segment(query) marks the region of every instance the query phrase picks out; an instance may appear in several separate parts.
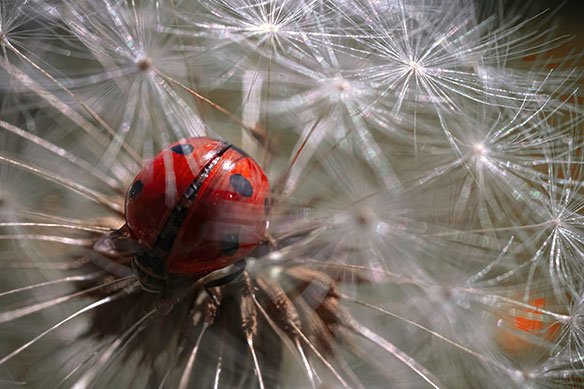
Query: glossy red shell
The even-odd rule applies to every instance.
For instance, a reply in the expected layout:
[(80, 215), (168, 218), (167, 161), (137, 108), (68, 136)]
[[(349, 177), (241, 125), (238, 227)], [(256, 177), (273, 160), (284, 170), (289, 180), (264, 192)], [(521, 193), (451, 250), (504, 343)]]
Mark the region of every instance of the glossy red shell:
[(185, 217), (173, 234), (174, 241), (164, 260), (169, 274), (186, 275), (204, 274), (227, 266), (242, 258), (255, 248), (265, 236), (270, 192), (268, 180), (264, 172), (252, 158), (223, 142), (205, 137), (185, 139), (170, 146), (143, 167), (134, 180), (126, 197), (126, 220), (131, 236), (147, 249), (155, 251), (161, 233), (180, 201), (184, 201), (185, 190), (198, 178), (199, 182), (198, 190), (188, 205)]

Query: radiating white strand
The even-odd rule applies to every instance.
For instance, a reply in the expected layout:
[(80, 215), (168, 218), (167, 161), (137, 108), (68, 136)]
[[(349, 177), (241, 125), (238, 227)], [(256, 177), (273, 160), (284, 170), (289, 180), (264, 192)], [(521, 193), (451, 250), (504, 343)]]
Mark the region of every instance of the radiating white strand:
[(111, 229), (106, 228), (102, 228), (90, 226), (76, 225), (65, 224), (47, 223), (20, 222), (0, 222), (0, 227), (34, 227), (57, 228), (61, 228), (82, 231), (94, 232), (98, 233), (102, 233)]
[(255, 374), (258, 380), (258, 385), (260, 389), (265, 389), (263, 378), (261, 370), (257, 356), (255, 350), (253, 342), (253, 338), (252, 340), (251, 337), (248, 337), (247, 342), (254, 365), (254, 368)]
[(223, 367), (222, 368), (222, 363), (223, 355), (222, 357), (223, 348), (221, 348), (220, 354), (218, 358), (217, 364), (215, 370), (215, 372), (214, 389), (219, 389), (220, 378)]
[(84, 281), (94, 279), (103, 273), (99, 272), (85, 275), (77, 276), (72, 276), (59, 279), (55, 280), (48, 281), (36, 284), (14, 289), (4, 292), (0, 293), (0, 297), (2, 297), (13, 294), (21, 292), (35, 289), (40, 288), (47, 286), (54, 285), (71, 282)]
[(6, 157), (0, 154), (0, 161), (11, 165), (55, 183), (62, 187), (70, 190), (107, 207), (113, 211), (119, 214), (123, 212), (123, 207), (119, 204), (109, 199), (103, 194), (88, 188), (70, 179), (60, 176), (55, 173), (27, 163), (18, 161), (17, 159)]
[(508, 242), (503, 248), (495, 260), (490, 262), (489, 264), (469, 278), (467, 282), (470, 286), (471, 285), (482, 279), (486, 275), (499, 263), (502, 261), (514, 240), (514, 236), (511, 236)]
[(429, 371), (414, 359), (402, 351), (390, 342), (352, 319), (348, 317), (344, 319), (346, 326), (357, 334), (383, 349), (391, 355), (398, 359), (412, 370), (421, 378), (428, 383), (434, 388), (439, 389), (441, 386), (438, 379)]
[[(300, 363), (305, 371), (308, 378), (312, 385), (314, 385), (314, 375), (312, 367), (307, 359), (304, 358), (304, 355), (298, 355), (299, 351), (297, 344), (290, 339), (278, 326), (272, 319), (259, 303), (255, 297), (253, 297), (254, 303), (262, 315), (266, 320), (275, 333), (279, 336), (283, 343), (288, 347), (292, 354), (294, 356), (300, 359)], [(308, 365), (305, 364), (308, 362)]]
[(189, 358), (181, 376), (181, 380), (178, 386), (179, 389), (187, 389), (189, 384), (191, 374), (199, 348), (201, 342), (205, 333), (209, 326), (208, 322), (203, 322), (202, 327), (198, 336), (195, 344), (190, 354)]
[(67, 118), (77, 125), (90, 135), (99, 145), (107, 145), (109, 141), (101, 132), (86, 119), (76, 111), (53, 94), (46, 90), (37, 82), (19, 69), (5, 61), (0, 61), (0, 66), (16, 79), (21, 82), (22, 85), (30, 89), (52, 106), (57, 110), (64, 114)]
[(300, 329), (292, 322), (287, 323), (293, 327), (298, 334), (300, 338), (315, 354), (320, 361), (332, 372), (335, 377), (344, 387), (348, 388), (349, 386), (342, 376), (340, 374), (332, 365), (318, 350)]
[(86, 295), (105, 287), (124, 281), (128, 280), (133, 277), (126, 277), (107, 282), (100, 285), (77, 292), (71, 294), (28, 306), (0, 313), (0, 324), (8, 322), (31, 314), (69, 301), (81, 296)]
[(46, 149), (89, 173), (112, 188), (121, 191), (121, 183), (114, 178), (105, 174), (86, 161), (69, 152), (69, 151), (30, 133), (19, 128), (18, 127), (4, 121), (0, 120), (0, 127), (34, 143)]
[[(86, 111), (97, 121), (99, 122), (102, 127), (106, 129), (110, 136), (115, 137), (116, 133), (100, 116), (76, 95), (68, 89), (61, 83), (30, 59), (9, 43), (8, 42), (8, 47), (15, 53), (32, 66), (48, 78), (75, 100)], [(125, 142), (122, 146), (127, 153), (136, 163), (140, 163), (141, 161), (140, 155)]]
[(132, 339), (135, 337), (146, 327), (142, 324), (157, 313), (156, 309), (152, 309), (141, 318), (138, 320), (113, 342), (109, 348), (104, 352), (94, 366), (77, 381), (72, 387), (74, 389), (84, 389), (90, 387), (102, 368), (109, 360), (113, 354), (123, 343), (128, 338)]
[(9, 354), (0, 359), (0, 365), (1, 365), (8, 361), (49, 334), (71, 320), (82, 314), (114, 300), (121, 295), (119, 294), (116, 295), (108, 296), (79, 310), (56, 324), (50, 327), (32, 339)]
[(408, 319), (400, 315), (378, 306), (354, 299), (348, 296), (343, 296), (343, 300), (349, 301), (369, 308), (395, 318), (422, 330), (468, 354), (473, 356), (479, 360), (504, 371), (512, 377), (516, 371), (500, 363), (493, 359), (490, 359), (484, 355), (479, 353), (444, 336), (414, 321)]
[(314, 389), (317, 387), (315, 378), (316, 374), (305, 352), (303, 347), (298, 338), (295, 338), (294, 341), (297, 350), (299, 354), (304, 365), (304, 368), (308, 374), (308, 377), (312, 387)]
[(60, 236), (52, 235), (30, 234), (11, 234), (9, 235), (0, 235), (0, 240), (36, 240), (48, 242), (54, 242), (69, 245), (83, 247), (90, 247), (93, 243), (93, 239), (78, 239)]
[(98, 355), (99, 355), (100, 349), (97, 349), (90, 353), (89, 356), (79, 363), (72, 369), (57, 383), (56, 387), (61, 387), (61, 385), (81, 369), (86, 365), (91, 362), (92, 359)]

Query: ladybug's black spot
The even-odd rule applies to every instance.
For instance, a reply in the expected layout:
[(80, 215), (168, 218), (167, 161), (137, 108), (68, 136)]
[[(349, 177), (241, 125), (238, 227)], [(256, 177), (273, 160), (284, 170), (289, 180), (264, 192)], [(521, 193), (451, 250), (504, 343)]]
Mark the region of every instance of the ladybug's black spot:
[(253, 193), (253, 189), (251, 184), (246, 178), (239, 174), (235, 174), (230, 177), (230, 184), (234, 189), (237, 193), (245, 197), (250, 197)]
[(239, 247), (239, 236), (236, 234), (227, 234), (222, 236), (219, 242), (219, 245), (223, 253), (230, 256), (234, 254), (238, 251)]
[(171, 150), (175, 153), (183, 155), (189, 155), (193, 152), (194, 148), (192, 145), (188, 144), (179, 144), (172, 147)]
[(132, 199), (136, 197), (143, 189), (143, 184), (141, 180), (137, 180), (131, 187), (129, 191), (129, 198)]

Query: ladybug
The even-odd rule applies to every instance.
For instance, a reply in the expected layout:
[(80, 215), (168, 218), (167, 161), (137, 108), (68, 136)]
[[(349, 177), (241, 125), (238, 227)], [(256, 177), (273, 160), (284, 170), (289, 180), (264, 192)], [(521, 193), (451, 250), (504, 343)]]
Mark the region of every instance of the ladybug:
[(232, 145), (219, 140), (205, 137), (192, 137), (172, 144), (144, 166), (134, 179), (127, 193), (125, 201), (126, 228), (130, 236), (140, 248), (132, 260), (134, 270), (144, 289), (163, 293), (188, 279), (199, 278), (240, 261), (256, 247), (266, 236), (270, 198), (270, 189), (268, 179), (259, 165), (244, 152)]

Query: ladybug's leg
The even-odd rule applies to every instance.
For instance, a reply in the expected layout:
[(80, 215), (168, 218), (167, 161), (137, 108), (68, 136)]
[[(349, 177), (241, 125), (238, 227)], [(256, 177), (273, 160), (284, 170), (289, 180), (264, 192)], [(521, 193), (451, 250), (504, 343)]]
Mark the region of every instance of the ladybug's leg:
[(130, 238), (129, 232), (126, 225), (117, 230), (113, 231), (103, 236), (93, 244), (93, 252), (88, 256), (93, 264), (108, 272), (121, 277), (126, 277), (134, 274), (130, 266), (131, 258), (141, 249), (135, 240)]
[(157, 313), (163, 316), (169, 314), (180, 301), (191, 293), (192, 293), (192, 288), (183, 288), (173, 293), (160, 293), (154, 303), (154, 306), (157, 311)]
[(218, 287), (229, 283), (237, 279), (244, 273), (246, 265), (245, 259), (243, 259), (225, 268), (213, 272), (198, 280), (197, 283), (202, 286), (211, 299), (216, 300), (215, 292), (213, 290)]
[(269, 231), (267, 233), (266, 231), (265, 241), (273, 248), (277, 248), (278, 246), (277, 240), (271, 235)]
[(211, 301), (217, 309), (220, 305), (220, 289), (218, 288), (206, 288), (205, 286), (205, 290), (207, 294)]
[(112, 231), (108, 234), (105, 235), (94, 243), (93, 250), (109, 258), (114, 259), (125, 257), (130, 257), (141, 251), (138, 242), (130, 237), (129, 230), (126, 223), (120, 229)]

